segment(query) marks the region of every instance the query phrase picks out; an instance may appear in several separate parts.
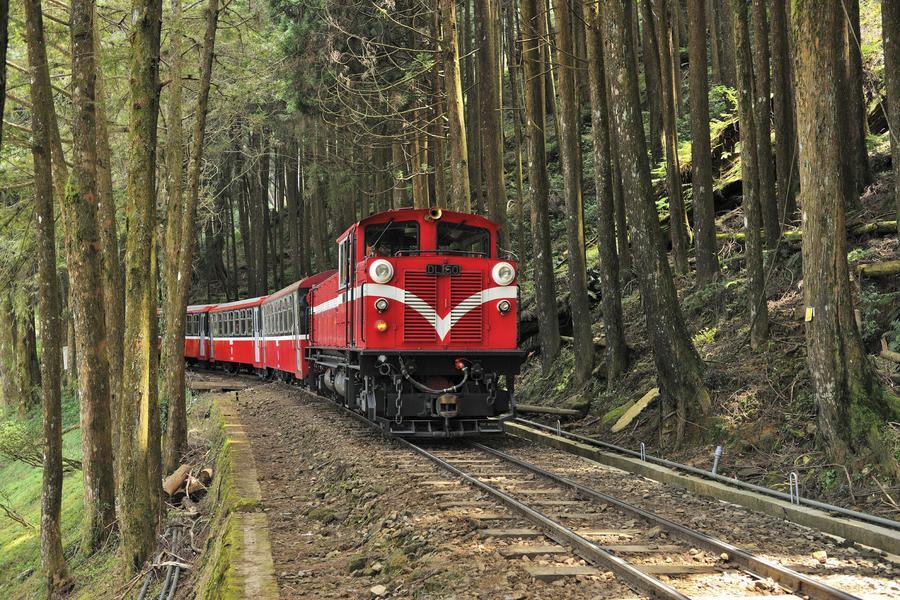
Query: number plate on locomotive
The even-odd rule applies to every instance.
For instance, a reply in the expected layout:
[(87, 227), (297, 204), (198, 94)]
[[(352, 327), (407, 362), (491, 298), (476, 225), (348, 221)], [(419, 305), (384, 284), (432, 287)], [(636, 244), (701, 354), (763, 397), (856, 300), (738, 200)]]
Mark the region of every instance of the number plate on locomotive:
[(426, 264), (426, 274), (436, 276), (445, 276), (443, 275), (455, 276), (460, 274), (460, 265), (444, 264)]

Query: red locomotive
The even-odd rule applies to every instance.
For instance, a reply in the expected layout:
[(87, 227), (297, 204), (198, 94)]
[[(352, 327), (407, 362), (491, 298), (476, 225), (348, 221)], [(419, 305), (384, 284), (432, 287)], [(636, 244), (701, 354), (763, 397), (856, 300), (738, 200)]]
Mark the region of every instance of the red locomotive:
[[(393, 433), (406, 436), (442, 437), (501, 432), (501, 419), (512, 412), (515, 379), (524, 355), (517, 347), (517, 264), (500, 256), (497, 225), (481, 216), (433, 209), (398, 209), (373, 215), (352, 225), (338, 239), (338, 269), (308, 277), (268, 296), (218, 305), (190, 308), (185, 353), (187, 359), (220, 363), (232, 370), (242, 367), (287, 381), (295, 381), (333, 397)], [(210, 348), (207, 360), (201, 351)]]

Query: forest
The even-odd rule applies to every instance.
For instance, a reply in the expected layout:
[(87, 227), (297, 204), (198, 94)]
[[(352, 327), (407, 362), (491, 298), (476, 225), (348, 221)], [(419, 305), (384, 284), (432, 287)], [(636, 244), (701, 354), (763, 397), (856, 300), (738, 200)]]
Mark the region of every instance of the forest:
[[(873, 493), (870, 511), (898, 514), (900, 460), (900, 0), (0, 0), (0, 440), (0, 520), (26, 521), (0, 532), (0, 583), (22, 571), (1, 557), (27, 529), (40, 557), (29, 585), (51, 596), (81, 589), (114, 563), (131, 577), (151, 562), (167, 509), (158, 481), (177, 468), (190, 445), (183, 344), (186, 306), (264, 295), (337, 264), (336, 238), (356, 220), (393, 207), (433, 207), (482, 214), (501, 225), (501, 246), (516, 257), (521, 275), (519, 343), (528, 353), (519, 401), (578, 409), (583, 430), (687, 460), (705, 460), (719, 443), (758, 478), (803, 467), (816, 494), (855, 506)], [(660, 396), (627, 431), (610, 433), (609, 426), (654, 386)]]

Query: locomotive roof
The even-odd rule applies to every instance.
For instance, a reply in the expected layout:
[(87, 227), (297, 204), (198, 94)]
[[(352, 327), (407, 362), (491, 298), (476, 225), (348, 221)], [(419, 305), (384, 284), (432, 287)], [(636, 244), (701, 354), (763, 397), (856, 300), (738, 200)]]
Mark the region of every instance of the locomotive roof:
[(265, 298), (264, 303), (272, 301), (282, 297), (302, 288), (310, 288), (323, 281), (336, 272), (335, 270), (328, 270), (310, 276), (295, 282), (284, 288), (271, 294)]
[[(357, 222), (354, 226), (363, 226), (374, 223), (384, 223), (392, 219), (396, 221), (407, 220), (424, 220), (432, 208), (400, 208), (379, 212)], [(480, 215), (462, 212), (442, 210), (441, 220), (447, 220), (453, 222), (457, 222), (464, 219), (471, 224), (494, 230), (498, 229), (498, 224)], [(353, 226), (350, 226), (337, 239), (342, 240)]]
[(252, 307), (260, 305), (264, 301), (266, 300), (267, 296), (261, 296), (255, 298), (238, 300), (228, 303), (218, 304), (211, 308), (209, 312), (219, 312), (229, 310)]

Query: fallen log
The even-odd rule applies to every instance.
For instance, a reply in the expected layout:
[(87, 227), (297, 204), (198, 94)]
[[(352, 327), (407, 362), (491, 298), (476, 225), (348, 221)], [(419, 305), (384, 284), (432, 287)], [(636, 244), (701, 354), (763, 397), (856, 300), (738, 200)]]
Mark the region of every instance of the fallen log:
[(900, 274), (900, 260), (893, 260), (881, 262), (861, 264), (857, 266), (857, 270), (860, 276), (871, 277), (883, 277)]
[(881, 339), (881, 348), (880, 356), (885, 359), (896, 363), (900, 363), (900, 353), (890, 350), (886, 340), (883, 336)]
[(659, 388), (653, 388), (624, 413), (612, 427), (611, 430), (614, 433), (621, 431), (626, 427), (648, 406), (660, 395)]
[(581, 416), (581, 411), (576, 410), (549, 406), (545, 406), (516, 403), (516, 408), (517, 412), (531, 413), (536, 414), (547, 414), (563, 416)]
[(174, 495), (181, 487), (190, 474), (191, 469), (191, 465), (187, 464), (182, 464), (171, 474), (163, 480), (163, 489), (168, 496)]
[[(855, 237), (874, 233), (883, 234), (889, 234), (896, 233), (897, 229), (897, 220), (887, 220), (868, 223), (862, 223), (852, 226), (847, 229), (847, 235)], [(717, 240), (741, 240), (745, 239), (745, 233), (741, 231), (739, 232), (721, 232), (716, 234)], [(783, 232), (782, 237), (788, 241), (794, 242), (802, 240), (802, 230), (796, 229), (791, 229)]]

